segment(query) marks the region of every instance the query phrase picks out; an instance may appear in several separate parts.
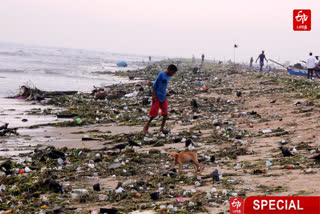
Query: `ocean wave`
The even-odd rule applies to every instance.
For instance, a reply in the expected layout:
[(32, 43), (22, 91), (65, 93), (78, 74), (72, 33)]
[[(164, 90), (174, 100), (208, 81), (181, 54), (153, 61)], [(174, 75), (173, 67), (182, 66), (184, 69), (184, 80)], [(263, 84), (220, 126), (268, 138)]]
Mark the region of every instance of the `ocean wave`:
[[(147, 66), (148, 56), (130, 55), (97, 51), (91, 51), (78, 49), (58, 48), (14, 44), (6, 43), (0, 43), (0, 73), (22, 74), (20, 73), (35, 75), (56, 75), (69, 77), (92, 78), (97, 78), (97, 71), (101, 72), (106, 71), (113, 71), (131, 70)], [(117, 67), (116, 63), (121, 60), (128, 62), (128, 67), (122, 68)], [(153, 60), (161, 60), (161, 58), (153, 57)]]
[(5, 56), (29, 56), (31, 55), (21, 50), (18, 51), (10, 52), (0, 52), (0, 55)]
[(0, 73), (24, 73), (24, 70), (12, 69), (1, 69), (0, 67)]

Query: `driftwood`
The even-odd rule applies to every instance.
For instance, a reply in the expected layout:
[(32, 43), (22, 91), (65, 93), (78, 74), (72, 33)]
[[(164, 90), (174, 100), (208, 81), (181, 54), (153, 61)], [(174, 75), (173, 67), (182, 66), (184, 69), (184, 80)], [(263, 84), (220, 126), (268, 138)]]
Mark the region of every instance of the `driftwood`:
[(30, 88), (26, 86), (21, 86), (19, 91), (18, 95), (11, 97), (7, 97), (10, 98), (20, 98), (25, 99), (29, 101), (34, 100), (40, 101), (45, 99), (46, 98), (51, 98), (57, 96), (68, 95), (72, 95), (78, 93), (78, 91), (43, 91), (36, 88)]
[(10, 124), (7, 123), (1, 126), (0, 127), (0, 136), (5, 136), (6, 134), (11, 135), (9, 134), (20, 135), (17, 133), (17, 129), (19, 128), (8, 128), (8, 125)]

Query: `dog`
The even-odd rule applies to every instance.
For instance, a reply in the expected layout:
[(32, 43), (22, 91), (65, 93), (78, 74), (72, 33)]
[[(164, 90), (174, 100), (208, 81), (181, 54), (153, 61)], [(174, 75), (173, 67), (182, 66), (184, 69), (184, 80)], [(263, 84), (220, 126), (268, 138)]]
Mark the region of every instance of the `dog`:
[(170, 171), (174, 169), (175, 165), (179, 165), (178, 173), (179, 175), (182, 169), (183, 163), (188, 163), (192, 161), (195, 165), (195, 172), (202, 172), (204, 168), (199, 162), (198, 159), (197, 153), (193, 152), (184, 152), (180, 153), (170, 152), (168, 156), (169, 156), (173, 161), (171, 168), (169, 169)]

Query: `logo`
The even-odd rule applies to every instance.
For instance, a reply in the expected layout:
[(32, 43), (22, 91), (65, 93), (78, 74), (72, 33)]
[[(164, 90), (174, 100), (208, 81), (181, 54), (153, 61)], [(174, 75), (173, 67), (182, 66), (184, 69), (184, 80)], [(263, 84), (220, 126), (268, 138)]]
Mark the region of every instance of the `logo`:
[(311, 31), (311, 10), (303, 9), (296, 9), (294, 10), (293, 11), (293, 30), (296, 31)]
[(240, 209), (238, 208), (241, 207), (241, 202), (236, 199), (232, 202), (232, 207), (236, 207), (236, 209)]
[(243, 214), (244, 212), (244, 199), (242, 198), (230, 198), (230, 214)]

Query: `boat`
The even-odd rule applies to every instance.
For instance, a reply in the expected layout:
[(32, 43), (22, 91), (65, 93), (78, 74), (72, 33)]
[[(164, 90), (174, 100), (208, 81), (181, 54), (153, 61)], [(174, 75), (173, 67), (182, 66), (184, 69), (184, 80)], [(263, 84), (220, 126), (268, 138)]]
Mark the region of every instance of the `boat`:
[[(296, 67), (289, 66), (287, 69), (288, 72), (292, 75), (304, 76), (308, 76), (308, 70), (304, 68), (303, 69), (299, 68), (294, 68)], [(315, 73), (314, 73), (313, 77), (317, 77)]]
[[(279, 63), (271, 59), (269, 59), (270, 61), (287, 69), (288, 73), (292, 75), (302, 76), (306, 76), (307, 78), (308, 74), (308, 69), (302, 66), (300, 65), (302, 64), (295, 64), (295, 66), (291, 66), (287, 67), (286, 66)], [(315, 71), (313, 75), (313, 77), (317, 77), (320, 78), (319, 71)], [(298, 66), (300, 67), (297, 67)]]

